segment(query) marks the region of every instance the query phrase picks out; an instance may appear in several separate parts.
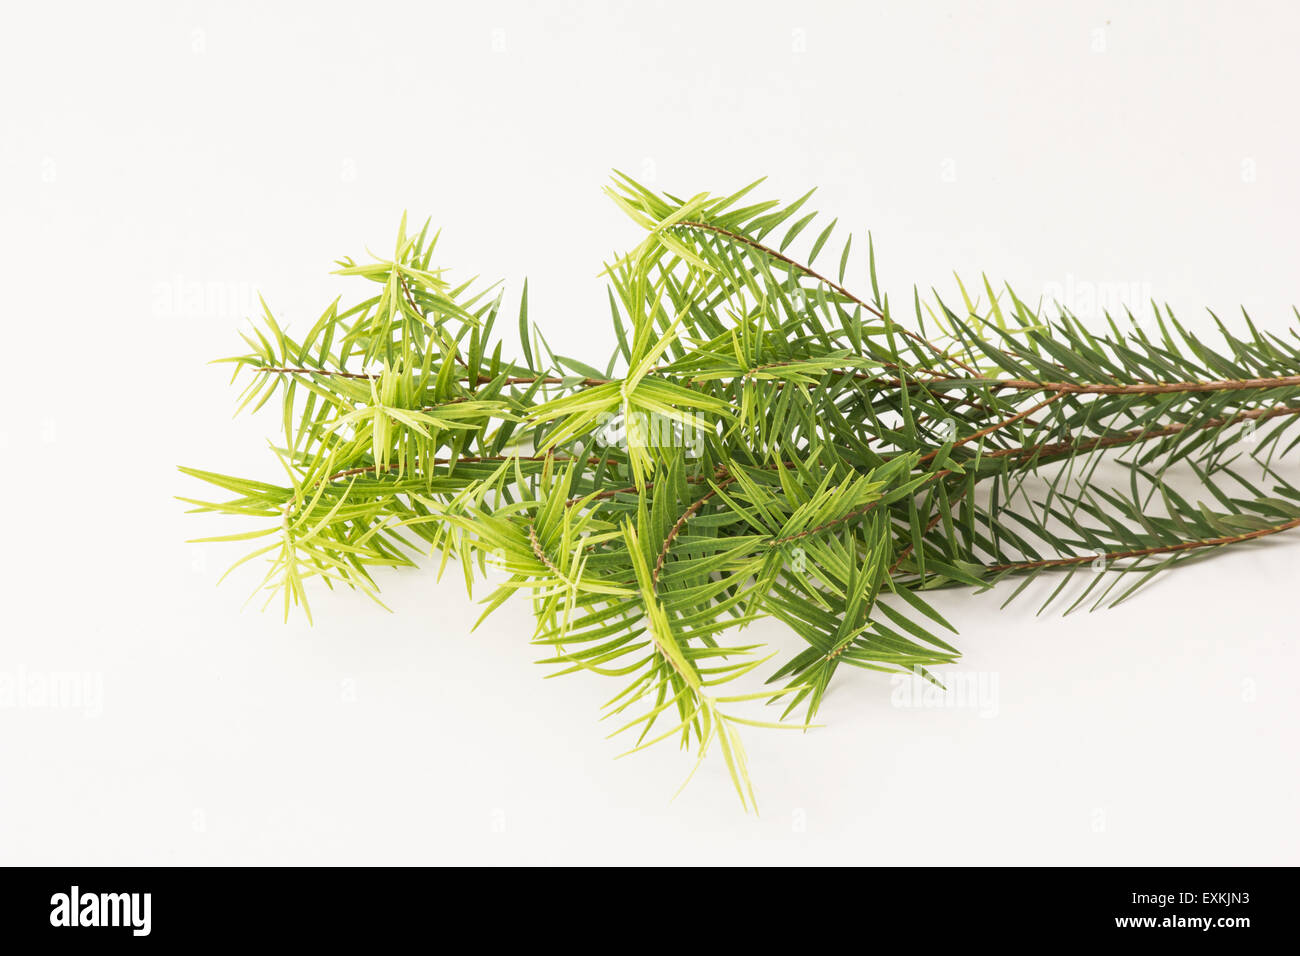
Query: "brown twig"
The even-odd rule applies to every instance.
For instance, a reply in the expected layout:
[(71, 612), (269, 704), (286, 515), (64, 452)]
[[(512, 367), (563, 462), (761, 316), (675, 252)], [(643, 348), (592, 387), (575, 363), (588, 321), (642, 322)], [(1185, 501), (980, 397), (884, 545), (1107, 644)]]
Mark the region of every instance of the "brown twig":
[(1174, 435), (1187, 430), (1198, 431), (1230, 425), (1249, 420), (1266, 420), (1276, 417), (1300, 414), (1300, 407), (1288, 406), (1252, 409), (1229, 416), (1212, 418), (1194, 425), (1178, 423), (1154, 429), (1136, 429), (1117, 436), (1101, 437), (1080, 442), (1071, 440), (984, 452), (983, 457), (992, 458), (1013, 456), (1027, 458), (1037, 455), (1054, 455), (1065, 451), (1087, 452), (1100, 448), (1107, 448)]
[[(914, 541), (909, 541), (900, 551), (894, 562), (890, 566), (887, 573), (892, 576), (903, 562), (914, 550)], [(943, 520), (944, 511), (937, 511), (926, 524), (923, 535), (931, 532)], [(959, 502), (963, 499), (967, 490), (963, 489), (951, 503), (953, 504)]]
[[(955, 448), (1009, 426), (1040, 410), (1060, 398), (1062, 393), (1057, 392), (1046, 399), (1026, 409), (992, 425), (968, 435), (953, 443), (952, 447)], [(937, 457), (943, 449), (937, 449), (918, 459), (918, 464), (925, 464)]]
[(774, 537), (768, 543), (768, 547), (775, 547), (811, 536), (830, 529), (869, 512), (879, 503), (879, 498), (861, 507), (813, 528), (782, 537)]
[[(1082, 442), (1066, 441), (983, 452), (985, 458), (1009, 457), (1016, 456), (1025, 458), (1069, 452), (1086, 453), (1101, 448), (1114, 447), (1178, 434), (1189, 429), (1197, 431), (1226, 426), (1249, 420), (1267, 420), (1275, 417), (1300, 415), (1300, 407), (1282, 406), (1281, 407), (1252, 409), (1230, 416), (1213, 418), (1192, 426), (1176, 424), (1157, 429), (1133, 430), (1122, 435), (1094, 439)], [(891, 576), (913, 551), (913, 545), (910, 541), (901, 551), (889, 569)], [(938, 512), (928, 522), (924, 533), (929, 534), (944, 517), (943, 512)], [(964, 487), (952, 502), (954, 506), (963, 499), (967, 491)]]
[[(1300, 374), (1269, 378), (1193, 381), (1164, 383), (1080, 383), (1057, 381), (1035, 381), (1020, 379), (973, 379), (951, 376), (942, 376), (926, 379), (915, 379), (907, 384), (940, 391), (952, 388), (988, 388), (995, 391), (1055, 392), (1080, 395), (1156, 395), (1182, 392), (1197, 393), (1300, 387)], [(278, 367), (256, 367), (254, 372), (317, 375), (357, 379), (372, 379), (380, 377), (378, 373), (357, 373), (316, 368)], [(887, 378), (854, 370), (829, 370), (823, 374), (847, 376), (883, 387), (903, 387), (904, 379)], [(546, 384), (557, 385), (573, 379), (554, 376), (517, 376), (505, 378), (504, 385)], [(586, 387), (617, 383), (619, 379), (581, 378), (574, 383)], [(489, 376), (479, 374), (476, 384), (485, 384), (494, 380)], [(931, 374), (933, 370), (920, 370)]]
[(528, 534), (530, 542), (534, 555), (554, 574), (563, 580), (564, 576), (560, 570), (550, 559), (542, 547), (535, 530), (535, 522), (529, 520), (528, 527)]
[[(431, 463), (436, 466), (440, 465), (490, 463), (496, 463), (512, 460), (531, 462), (543, 462), (549, 460), (555, 463), (562, 464), (578, 460), (570, 457), (556, 457), (548, 455), (532, 456), (512, 456), (499, 455), (495, 456), (466, 456), (454, 459), (444, 458), (435, 458)], [(372, 472), (393, 470), (398, 467), (397, 463), (384, 466), (369, 465), (350, 469), (330, 475), (324, 480), (331, 481)], [(585, 463), (592, 465), (599, 463), (601, 458), (589, 457)]]
[(358, 373), (343, 371), (337, 371), (320, 368), (290, 367), (255, 367), (254, 372), (286, 374), (303, 374), (364, 380), (380, 378), (378, 373)]
[(735, 479), (727, 479), (701, 497), (688, 507), (685, 511), (677, 520), (664, 541), (652, 573), (652, 583), (657, 585), (661, 571), (673, 542), (689, 520), (697, 513), (702, 506), (716, 494), (719, 489), (731, 483)]
[(984, 570), (989, 573), (1000, 573), (1008, 571), (1020, 571), (1071, 566), (1088, 563), (1101, 559), (1107, 562), (1189, 550), (1206, 547), (1214, 547), (1238, 543), (1274, 534), (1300, 527), (1300, 517), (1278, 525), (1234, 535), (1180, 542), (1176, 544), (1063, 558), (1001, 564), (985, 566)]
[[(851, 292), (847, 288), (777, 250), (748, 237), (711, 224), (690, 220), (675, 223), (675, 227), (686, 227), (698, 229), (726, 237), (732, 241), (748, 246), (801, 272), (810, 278), (827, 286), (838, 294), (860, 306), (878, 318), (885, 318), (884, 313)], [(974, 374), (974, 369), (944, 352), (925, 338), (905, 328), (898, 327), (898, 331), (907, 337), (929, 348), (935, 355)]]

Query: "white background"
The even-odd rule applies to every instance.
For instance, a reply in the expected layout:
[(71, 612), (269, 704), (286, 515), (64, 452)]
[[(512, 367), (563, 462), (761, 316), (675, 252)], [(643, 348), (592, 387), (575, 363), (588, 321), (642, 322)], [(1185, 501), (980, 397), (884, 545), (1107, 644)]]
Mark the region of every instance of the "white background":
[[(1300, 292), (1299, 7), (1284, 3), (1029, 3), (241, 4), (12, 4), (0, 30), (0, 275), (4, 381), (1, 676), (89, 673), (103, 689), (96, 708), (51, 708), (19, 693), (0, 709), (0, 861), (7, 863), (644, 862), (711, 863), (1299, 863), (1295, 599), (1300, 541), (1278, 538), (1185, 567), (1116, 611), (1034, 618), (1035, 602), (948, 592), (940, 606), (960, 627), (965, 670), (998, 678), (997, 712), (894, 708), (888, 677), (844, 670), (814, 732), (746, 734), (762, 816), (743, 816), (718, 760), (669, 803), (691, 760), (669, 746), (622, 760), (595, 717), (613, 688), (594, 675), (543, 681), (524, 603), (511, 604), (471, 636), (477, 610), (454, 573), (439, 584), (430, 568), (383, 576), (391, 616), (354, 594), (316, 594), (317, 625), (241, 607), (252, 579), (214, 586), (239, 546), (191, 546), (184, 539), (231, 528), (185, 513), (174, 497), (204, 491), (174, 470), (179, 463), (274, 480), (274, 415), (231, 421), (235, 395), (210, 359), (243, 350), (236, 334), (259, 292), (299, 332), (336, 295), (363, 291), (327, 274), (335, 257), (389, 251), (402, 210), (444, 226), (441, 263), (530, 288), (532, 313), (557, 350), (602, 364), (612, 344), (599, 263), (641, 236), (599, 191), (613, 166), (673, 193), (726, 192), (766, 173), (765, 196), (790, 199), (818, 185), (817, 207), (875, 235), (883, 284), (895, 297), (985, 272), (1032, 297), (1053, 289), (1077, 308), (1156, 295), (1203, 328), (1206, 305), (1232, 320), (1242, 303), (1269, 330), (1291, 329)], [(848, 284), (867, 283), (861, 257)]]

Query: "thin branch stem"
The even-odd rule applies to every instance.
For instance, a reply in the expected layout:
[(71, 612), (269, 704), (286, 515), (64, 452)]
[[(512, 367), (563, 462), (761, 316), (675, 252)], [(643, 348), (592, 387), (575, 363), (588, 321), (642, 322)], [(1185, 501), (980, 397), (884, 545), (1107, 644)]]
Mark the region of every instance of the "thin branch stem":
[[(722, 236), (732, 241), (749, 247), (792, 268), (825, 285), (841, 296), (853, 302), (878, 318), (885, 319), (885, 315), (881, 310), (858, 297), (842, 285), (822, 275), (811, 268), (756, 240), (711, 224), (686, 219), (674, 226), (699, 229)], [(898, 331), (914, 341), (924, 345), (940, 358), (973, 373), (975, 370), (949, 355), (921, 336), (904, 328), (898, 327)]]
[[(985, 436), (1015, 423), (1038, 411), (1062, 397), (1062, 392), (1056, 392), (1046, 399), (1022, 411), (992, 425), (968, 435), (953, 443), (952, 448), (958, 447)], [(937, 449), (919, 458), (918, 464), (925, 464), (937, 457), (943, 449)]]
[[(574, 458), (545, 455), (524, 456), (520, 455), (491, 455), (489, 456), (463, 456), (459, 458), (434, 458), (431, 463), (433, 466), (487, 463), (497, 463), (514, 460), (528, 462), (544, 462), (548, 460), (555, 463), (561, 464), (579, 460)], [(399, 467), (396, 462), (383, 466), (372, 465), (358, 467), (338, 472), (326, 477), (326, 482), (368, 473), (394, 470)], [(590, 465), (598, 464), (602, 459), (590, 456), (585, 462)]]
[(295, 367), (255, 367), (254, 372), (261, 373), (294, 374), (311, 375), (365, 380), (376, 379), (381, 376), (377, 373), (360, 373), (319, 368)]
[(983, 453), (984, 458), (1011, 457), (1029, 458), (1054, 455), (1065, 452), (1085, 453), (1101, 448), (1116, 447), (1179, 434), (1185, 431), (1199, 431), (1227, 426), (1249, 420), (1263, 420), (1300, 414), (1300, 407), (1290, 406), (1280, 406), (1272, 408), (1260, 408), (1247, 410), (1230, 416), (1216, 417), (1194, 425), (1179, 423), (1152, 429), (1135, 429), (1121, 435), (1095, 438), (1082, 441), (1072, 440), (988, 451)]
[(1300, 517), (1280, 524), (1239, 534), (1187, 541), (1169, 545), (1109, 552), (1102, 554), (1092, 554), (1063, 558), (989, 565), (984, 568), (987, 573), (998, 573), (1065, 567), (1089, 563), (1102, 558), (1105, 562), (1150, 556), (1239, 543), (1279, 533), (1300, 527)]
[(551, 560), (543, 548), (536, 534), (535, 525), (535, 521), (528, 521), (528, 535), (533, 552), (540, 562), (559, 578), (564, 579), (564, 576), (556, 565)]
[(688, 522), (699, 510), (705, 503), (716, 495), (719, 489), (725, 487), (735, 480), (727, 479), (701, 497), (689, 506), (677, 520), (669, 532), (664, 541), (652, 573), (652, 583), (657, 584), (665, 561), (673, 542)]
[[(1034, 381), (1022, 379), (995, 379), (947, 377), (916, 380), (906, 384), (941, 390), (948, 388), (983, 388), (1032, 392), (1048, 391), (1074, 395), (1154, 395), (1178, 393), (1206, 393), (1224, 391), (1247, 391), (1300, 387), (1300, 374), (1264, 378), (1191, 381), (1163, 383), (1081, 383), (1057, 381)], [(553, 376), (519, 376), (505, 378), (504, 385), (546, 384), (559, 385), (569, 382), (586, 387), (618, 383), (620, 379), (585, 378), (575, 379)], [(355, 379), (371, 379), (380, 377), (378, 373), (357, 373), (316, 368), (276, 367), (256, 367), (257, 372), (330, 376)], [(855, 370), (843, 369), (830, 371), (823, 374), (850, 377), (884, 387), (901, 388), (905, 383), (899, 378), (885, 378)], [(476, 384), (485, 384), (494, 381), (491, 376), (479, 375)], [(651, 369), (650, 373), (667, 374), (663, 369)], [(749, 372), (738, 375), (737, 379), (744, 379)]]

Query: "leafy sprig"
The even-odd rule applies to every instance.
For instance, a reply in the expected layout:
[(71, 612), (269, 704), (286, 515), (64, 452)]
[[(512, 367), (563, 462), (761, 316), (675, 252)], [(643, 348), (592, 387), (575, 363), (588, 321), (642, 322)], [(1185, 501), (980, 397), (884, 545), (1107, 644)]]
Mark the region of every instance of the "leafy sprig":
[[(754, 805), (740, 726), (808, 727), (841, 666), (925, 675), (957, 659), (952, 627), (926, 598), (931, 589), (1022, 579), (1009, 601), (1045, 572), (1062, 576), (1044, 607), (1071, 594), (1066, 610), (1120, 603), (1167, 566), (1300, 526), (1300, 493), (1273, 465), (1300, 441), (1300, 336), (1264, 333), (1245, 315), (1244, 334), (1213, 318), (1223, 343), (1213, 348), (1157, 305), (1150, 316), (1109, 316), (1099, 332), (1060, 306), (1036, 307), (984, 280), (975, 296), (959, 282), (959, 305), (913, 293), (903, 318), (880, 287), (871, 237), (865, 242), (870, 296), (848, 290), (852, 236), (827, 266), (838, 222), (817, 226), (806, 195), (789, 204), (749, 199), (757, 183), (725, 197), (660, 195), (618, 173), (606, 192), (645, 232), (638, 246), (604, 267), (617, 349), (603, 369), (554, 353), (529, 317), (526, 283), (517, 313), (521, 356), (510, 358), (497, 328), (505, 300), (499, 287), (460, 282), (432, 264), (437, 236), (400, 227), (392, 259), (339, 263), (338, 273), (374, 282), (378, 292), (346, 308), (336, 299), (298, 340), (266, 309), (230, 362), (244, 386), (241, 409), (280, 403), (282, 484), (182, 469), (228, 493), (223, 501), (187, 499), (198, 510), (251, 518), (253, 530), (204, 540), (255, 542), (235, 566), (261, 557), (269, 567), (256, 592), (308, 611), (311, 581), (354, 588), (379, 601), (376, 568), (413, 565), (425, 554), (461, 566), (468, 592), (485, 585), (485, 615), (520, 591), (531, 600), (537, 624), (532, 640), (556, 675), (587, 671), (617, 680), (605, 714), (636, 751), (671, 737), (703, 758), (716, 742), (744, 805)], [(807, 646), (783, 662), (731, 636), (763, 616), (783, 621)], [(1187, 501), (1167, 480), (1175, 468), (1195, 474), (1210, 500)], [(756, 721), (734, 708), (750, 700), (778, 703), (780, 720)], [(1066, 585), (1084, 570), (1091, 580), (1077, 596)], [(1098, 476), (1103, 461), (1125, 478), (1109, 484)], [(809, 248), (803, 261), (789, 251), (801, 239)]]

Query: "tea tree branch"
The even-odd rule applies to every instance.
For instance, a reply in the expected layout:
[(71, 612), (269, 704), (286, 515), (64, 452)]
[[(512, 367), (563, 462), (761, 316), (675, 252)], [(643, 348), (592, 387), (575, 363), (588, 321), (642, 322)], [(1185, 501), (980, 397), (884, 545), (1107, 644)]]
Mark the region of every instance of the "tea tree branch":
[[(740, 727), (808, 727), (844, 666), (928, 677), (959, 656), (929, 592), (946, 587), (990, 588), (1008, 576), (1021, 579), (1012, 601), (1041, 575), (1062, 572), (1044, 607), (1064, 599), (1073, 573), (1090, 566), (1095, 572), (1065, 610), (1124, 601), (1160, 571), (1186, 559), (1300, 527), (1300, 494), (1278, 467), (1300, 440), (1300, 338), (1261, 332), (1247, 315), (1233, 330), (1214, 316), (1214, 346), (1154, 303), (1149, 317), (1106, 317), (1099, 332), (1059, 306), (1031, 307), (1009, 288), (959, 286), (953, 303), (912, 290), (902, 313), (879, 284), (873, 242), (856, 263), (852, 243), (797, 202), (751, 201), (754, 184), (727, 196), (658, 194), (619, 174), (607, 191), (642, 231), (637, 246), (605, 267), (615, 352), (598, 364), (553, 353), (530, 316), (526, 285), (519, 299), (516, 338), (506, 334), (502, 289), (460, 282), (432, 264), (436, 237), (402, 222), (391, 258), (340, 261), (338, 272), (369, 289), (350, 306), (335, 300), (310, 327), (291, 335), (266, 307), (232, 363), (243, 409), (277, 408), (281, 432), (268, 478), (247, 479), (184, 467), (221, 494), (186, 500), (198, 511), (236, 516), (250, 527), (208, 540), (253, 542), (237, 565), (265, 562), (257, 594), (305, 609), (316, 578), (378, 598), (380, 577), (432, 554), (442, 570), (456, 563), (490, 612), (517, 593), (530, 597), (537, 628), (531, 640), (556, 675), (582, 672), (618, 683), (605, 712), (638, 736), (629, 753), (673, 737), (698, 756), (718, 751), (743, 805), (754, 806)], [(783, 662), (733, 635), (765, 616), (789, 626), (803, 647)], [(850, 292), (847, 272), (865, 267), (872, 295)], [(780, 702), (779, 718), (761, 721), (742, 708)], [(1195, 502), (1178, 493), (1176, 474), (1200, 488)], [(815, 264), (836, 244), (838, 269)]]

